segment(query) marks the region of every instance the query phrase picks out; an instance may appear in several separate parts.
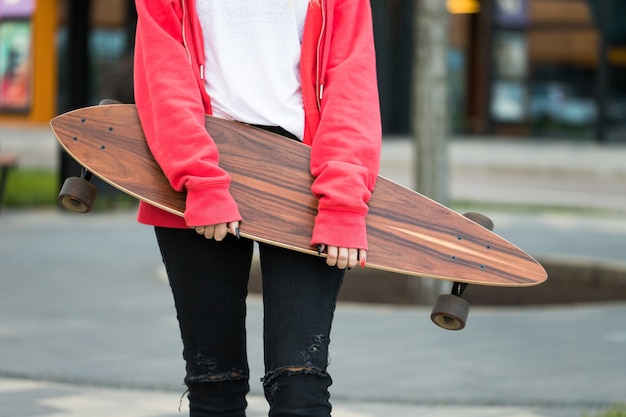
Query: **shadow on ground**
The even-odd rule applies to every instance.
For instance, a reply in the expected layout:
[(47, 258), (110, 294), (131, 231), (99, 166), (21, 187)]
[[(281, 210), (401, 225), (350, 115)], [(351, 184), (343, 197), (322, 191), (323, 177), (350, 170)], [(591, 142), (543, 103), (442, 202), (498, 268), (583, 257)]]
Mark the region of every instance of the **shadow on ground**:
[[(619, 301), (626, 300), (626, 268), (622, 266), (608, 265), (600, 263), (580, 262), (569, 260), (539, 260), (548, 273), (549, 279), (539, 286), (523, 288), (505, 288), (470, 285), (463, 296), (471, 305), (498, 306), (514, 306), (560, 304)], [(340, 296), (341, 301), (390, 304), (417, 305), (419, 278), (367, 269), (356, 269), (350, 272), (343, 286)], [(261, 281), (259, 271), (253, 270), (250, 285), (250, 293), (261, 293)]]

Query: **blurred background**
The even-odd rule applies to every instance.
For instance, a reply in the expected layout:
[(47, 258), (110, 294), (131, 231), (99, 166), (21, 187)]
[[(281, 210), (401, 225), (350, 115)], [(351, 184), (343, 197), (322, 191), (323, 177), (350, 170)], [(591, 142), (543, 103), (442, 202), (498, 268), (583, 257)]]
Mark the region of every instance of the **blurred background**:
[[(447, 55), (451, 132), (466, 134), (504, 134), (521, 137), (561, 137), (578, 140), (624, 141), (624, 135), (619, 135), (626, 121), (626, 30), (622, 23), (626, 13), (624, 1), (613, 0), (447, 0), (448, 20), (435, 22), (448, 30)], [(3, 82), (0, 98), (0, 122), (46, 123), (53, 116), (74, 108), (96, 103), (103, 97), (116, 98), (125, 102), (132, 102), (131, 78), (133, 41), (136, 17), (132, 0), (4, 0), (0, 4), (0, 72)], [(418, 2), (407, 0), (372, 0), (384, 127), (386, 133), (408, 133), (410, 129), (411, 78), (413, 66), (421, 64), (413, 52)]]
[[(626, 17), (626, 3), (616, 0), (442, 0), (446, 13), (429, 14), (426, 2), (407, 0), (372, 0), (383, 126), (386, 137), (436, 136), (436, 142), (444, 142), (450, 134), (455, 138), (488, 137), (498, 140), (534, 141), (561, 140), (588, 143), (623, 143), (626, 120), (626, 29), (622, 23)], [(132, 56), (136, 14), (132, 0), (1, 0), (0, 5), (0, 125), (43, 126), (55, 115), (77, 108), (96, 104), (104, 97), (132, 104)], [(443, 59), (445, 77), (420, 77), (420, 71), (432, 61), (431, 56), (419, 52), (424, 42)], [(431, 106), (441, 113), (440, 131), (419, 132), (420, 121), (417, 108)], [(439, 84), (445, 97), (445, 109), (419, 93), (421, 87)], [(75, 174), (77, 166), (63, 154), (59, 154), (59, 179)], [(422, 192), (444, 202), (448, 199), (420, 183), (415, 186)], [(442, 34), (431, 38), (430, 28), (440, 28)], [(445, 181), (444, 170), (432, 175)]]

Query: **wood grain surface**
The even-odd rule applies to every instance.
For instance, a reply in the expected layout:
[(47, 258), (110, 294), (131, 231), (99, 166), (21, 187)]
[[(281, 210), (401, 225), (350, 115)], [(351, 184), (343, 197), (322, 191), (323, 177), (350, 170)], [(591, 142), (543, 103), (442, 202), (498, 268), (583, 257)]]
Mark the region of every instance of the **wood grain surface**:
[[(533, 286), (548, 279), (545, 270), (531, 257), (508, 241), (461, 215), (411, 190), (380, 177), (370, 202), (367, 220), (369, 249), (367, 266), (381, 270), (438, 279), (494, 286)], [(243, 218), (241, 234), (245, 237), (317, 256), (316, 250), (309, 245), (317, 203), (310, 190), (313, 179), (309, 172), (309, 146), (269, 132), (238, 123), (206, 116), (206, 127), (219, 148), (221, 166), (232, 176), (231, 193), (237, 202)], [(185, 207), (185, 194), (173, 190), (148, 148), (134, 105), (105, 105), (76, 110), (54, 118), (51, 125), (62, 147), (85, 168), (111, 185), (130, 195), (182, 217)]]

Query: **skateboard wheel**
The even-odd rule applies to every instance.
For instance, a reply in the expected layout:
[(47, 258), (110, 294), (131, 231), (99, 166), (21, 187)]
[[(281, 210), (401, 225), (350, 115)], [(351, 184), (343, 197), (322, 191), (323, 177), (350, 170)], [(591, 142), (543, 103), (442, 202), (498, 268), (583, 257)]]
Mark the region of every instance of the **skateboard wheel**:
[(470, 212), (462, 214), (469, 219), (491, 231), (493, 231), (494, 227), (494, 224), (492, 220), (488, 217), (482, 214), (474, 212)]
[(455, 295), (445, 294), (438, 297), (433, 307), (431, 315), (431, 320), (439, 327), (449, 330), (460, 330), (464, 328), (468, 317), (470, 306), (468, 302), (462, 298)]
[(58, 198), (59, 203), (67, 210), (78, 213), (88, 213), (92, 208), (98, 193), (96, 186), (90, 182), (82, 178), (76, 177), (68, 177), (65, 181), (60, 191)]
[(99, 103), (99, 105), (109, 105), (118, 104), (122, 104), (121, 102), (113, 99), (102, 99)]

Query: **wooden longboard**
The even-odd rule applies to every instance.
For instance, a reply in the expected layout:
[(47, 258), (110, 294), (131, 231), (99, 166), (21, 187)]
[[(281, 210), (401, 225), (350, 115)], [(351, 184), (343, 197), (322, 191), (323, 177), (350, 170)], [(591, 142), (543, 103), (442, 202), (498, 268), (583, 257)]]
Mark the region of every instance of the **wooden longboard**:
[[(367, 267), (404, 274), (480, 285), (521, 287), (536, 285), (548, 279), (546, 272), (535, 260), (511, 243), (467, 218), (415, 192), (379, 176), (376, 188), (369, 203), (367, 226), (369, 247)], [(234, 122), (206, 116), (206, 127), (219, 148), (221, 166), (232, 176), (231, 193), (237, 202), (243, 218), (240, 231), (244, 237), (317, 256), (317, 250), (309, 245), (317, 203), (310, 190), (313, 179), (309, 172), (309, 147), (275, 134)], [(181, 217), (185, 209), (185, 194), (173, 190), (149, 150), (134, 105), (104, 105), (75, 110), (54, 118), (50, 123), (62, 147), (83, 167), (109, 184), (134, 197)]]

